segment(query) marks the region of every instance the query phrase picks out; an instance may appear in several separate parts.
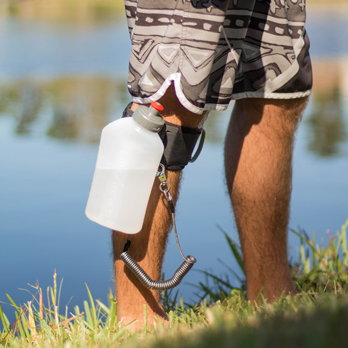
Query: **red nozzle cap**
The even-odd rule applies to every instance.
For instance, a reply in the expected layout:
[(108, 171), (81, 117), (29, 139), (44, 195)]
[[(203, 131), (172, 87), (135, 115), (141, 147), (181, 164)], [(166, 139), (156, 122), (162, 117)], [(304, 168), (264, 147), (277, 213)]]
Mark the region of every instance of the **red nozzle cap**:
[(163, 111), (164, 109), (164, 108), (160, 103), (156, 102), (153, 102), (149, 105), (151, 105), (151, 107), (158, 111)]

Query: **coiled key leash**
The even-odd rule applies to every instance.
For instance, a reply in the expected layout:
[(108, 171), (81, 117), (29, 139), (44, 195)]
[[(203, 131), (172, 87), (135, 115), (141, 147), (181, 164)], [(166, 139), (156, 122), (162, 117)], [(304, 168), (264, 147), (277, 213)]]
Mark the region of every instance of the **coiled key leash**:
[(143, 285), (144, 284), (148, 289), (164, 290), (176, 287), (193, 266), (196, 261), (195, 257), (189, 255), (185, 257), (182, 251), (180, 244), (176, 225), (175, 214), (175, 209), (171, 194), (170, 193), (170, 185), (167, 180), (165, 173), (165, 168), (163, 164), (160, 164), (160, 169), (157, 173), (160, 183), (159, 188), (167, 200), (172, 219), (172, 223), (176, 241), (180, 253), (184, 261), (169, 280), (161, 281), (156, 281), (152, 280), (136, 261), (129, 255), (128, 250), (131, 244), (131, 240), (127, 240), (123, 251), (119, 257)]

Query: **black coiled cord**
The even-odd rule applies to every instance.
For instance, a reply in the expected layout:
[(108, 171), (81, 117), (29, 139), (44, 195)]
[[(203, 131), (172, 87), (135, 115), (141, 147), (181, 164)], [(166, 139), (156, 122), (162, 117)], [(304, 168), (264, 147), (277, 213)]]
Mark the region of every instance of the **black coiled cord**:
[(156, 281), (152, 280), (136, 261), (131, 257), (127, 251), (130, 245), (130, 241), (127, 240), (124, 250), (120, 256), (120, 258), (132, 272), (136, 276), (138, 280), (142, 283), (148, 288), (158, 290), (164, 290), (173, 288), (177, 286), (192, 267), (196, 260), (193, 256), (188, 255), (180, 266), (169, 280), (161, 281)]
[(178, 248), (184, 261), (169, 280), (163, 281), (153, 281), (134, 259), (129, 255), (128, 250), (132, 241), (127, 240), (120, 258), (133, 273), (141, 283), (142, 283), (148, 288), (158, 290), (164, 290), (173, 288), (177, 286), (192, 267), (197, 260), (195, 257), (189, 255), (185, 256), (182, 251), (178, 236), (175, 219), (175, 208), (170, 191), (170, 185), (167, 180), (165, 172), (165, 168), (163, 164), (160, 164), (160, 169), (157, 173), (160, 183), (159, 187), (161, 192), (163, 193), (168, 203), (168, 208), (171, 214), (173, 227)]

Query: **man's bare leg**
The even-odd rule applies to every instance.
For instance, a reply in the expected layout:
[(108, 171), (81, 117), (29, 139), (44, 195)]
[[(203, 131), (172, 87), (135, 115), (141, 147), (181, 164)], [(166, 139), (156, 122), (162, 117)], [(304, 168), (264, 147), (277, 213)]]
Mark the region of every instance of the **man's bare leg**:
[[(129, 235), (114, 231), (112, 234), (114, 257), (115, 283), (117, 304), (117, 311), (118, 319), (123, 321), (124, 324), (133, 323), (129, 326), (134, 329), (143, 327), (145, 318), (144, 314), (146, 311), (147, 323), (151, 325), (156, 319), (166, 319), (166, 315), (160, 303), (160, 291), (146, 289), (125, 267), (123, 263), (119, 258), (127, 239), (131, 239), (131, 247), (129, 250), (130, 255), (136, 260), (152, 279), (156, 280), (160, 278), (162, 264), (167, 236), (171, 221), (166, 202), (159, 190), (159, 182), (156, 180), (153, 187), (144, 223), (143, 228), (138, 234), (133, 235)], [(175, 95), (174, 88), (170, 87), (164, 97), (159, 101), (164, 107), (164, 111), (162, 114), (166, 121), (176, 124), (194, 128), (198, 126), (201, 121), (203, 116), (191, 113), (180, 104)], [(172, 172), (168, 171), (167, 175), (174, 201), (177, 200), (180, 177), (181, 172)]]
[(232, 116), (227, 133), (225, 147), (225, 162), (226, 176), (244, 256), (244, 263), (247, 280), (247, 295), (250, 300), (256, 299), (260, 293), (268, 300), (273, 300), (283, 293), (290, 293), (294, 291), (294, 286), (290, 277), (287, 250), (287, 230), (292, 177), (292, 154), (294, 134), (306, 102), (306, 98), (293, 100), (280, 100), (246, 99), (237, 101)]

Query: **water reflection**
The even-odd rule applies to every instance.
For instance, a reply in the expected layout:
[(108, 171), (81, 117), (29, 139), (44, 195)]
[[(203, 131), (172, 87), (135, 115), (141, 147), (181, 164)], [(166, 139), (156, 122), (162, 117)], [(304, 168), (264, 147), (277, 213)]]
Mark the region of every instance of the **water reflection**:
[(128, 95), (123, 82), (119, 83), (112, 79), (101, 77), (66, 77), (44, 82), (37, 82), (30, 80), (22, 81), (0, 86), (2, 91), (0, 97), (0, 115), (13, 117), (16, 123), (14, 131), (21, 136), (39, 132), (50, 137), (63, 140), (72, 139), (88, 143), (94, 143), (98, 141), (101, 128), (113, 118), (121, 113), (121, 108), (127, 101)]
[(51, 121), (47, 130), (47, 135), (59, 139), (77, 139), (84, 142), (94, 143), (98, 141), (101, 129), (112, 117), (118, 111), (115, 103), (122, 103), (122, 100), (126, 98), (126, 92), (122, 84), (117, 85), (117, 82), (107, 78), (77, 78), (72, 78), (60, 79), (51, 83), (49, 91), (50, 104), (49, 106), (52, 112)]
[(346, 132), (347, 122), (345, 119), (345, 114), (344, 103), (348, 96), (344, 94), (344, 84), (347, 76), (340, 61), (317, 61), (314, 67), (314, 73), (316, 78), (315, 83), (315, 89), (312, 97), (313, 107), (308, 120), (309, 132), (308, 150), (321, 157), (326, 157), (336, 155), (342, 153), (343, 143), (346, 139), (347, 131)]
[(308, 120), (310, 135), (310, 139), (308, 145), (309, 150), (319, 156), (326, 157), (336, 155), (341, 152), (341, 146), (346, 137), (346, 126), (344, 118), (342, 100), (342, 96), (339, 90), (333, 90), (332, 93), (322, 95), (320, 94), (315, 95), (314, 109)]
[[(20, 135), (25, 135), (40, 132), (52, 138), (64, 140), (73, 140), (88, 143), (98, 143), (101, 128), (110, 121), (120, 115), (129, 98), (124, 81), (106, 77), (88, 77), (76, 76), (74, 77), (63, 77), (45, 81), (23, 80), (2, 85), (0, 99), (0, 115), (6, 115), (15, 119), (15, 132)], [(343, 80), (344, 75), (340, 68), (342, 64), (330, 60), (331, 74), (321, 74), (323, 62), (314, 63), (316, 82), (311, 101), (311, 107), (307, 121), (308, 145), (308, 150), (317, 155), (326, 157), (336, 155), (342, 152), (343, 142), (346, 138), (347, 132), (346, 112), (344, 108), (344, 101), (348, 98), (345, 94)], [(207, 135), (207, 143), (221, 143), (224, 136), (224, 129), (219, 129), (219, 118), (212, 115), (206, 123)]]
[(30, 133), (30, 126), (37, 118), (41, 111), (43, 100), (42, 93), (39, 89), (28, 83), (21, 85), (18, 91), (18, 97), (19, 99), (17, 105), (18, 109), (14, 116), (17, 118), (16, 134), (26, 134)]

